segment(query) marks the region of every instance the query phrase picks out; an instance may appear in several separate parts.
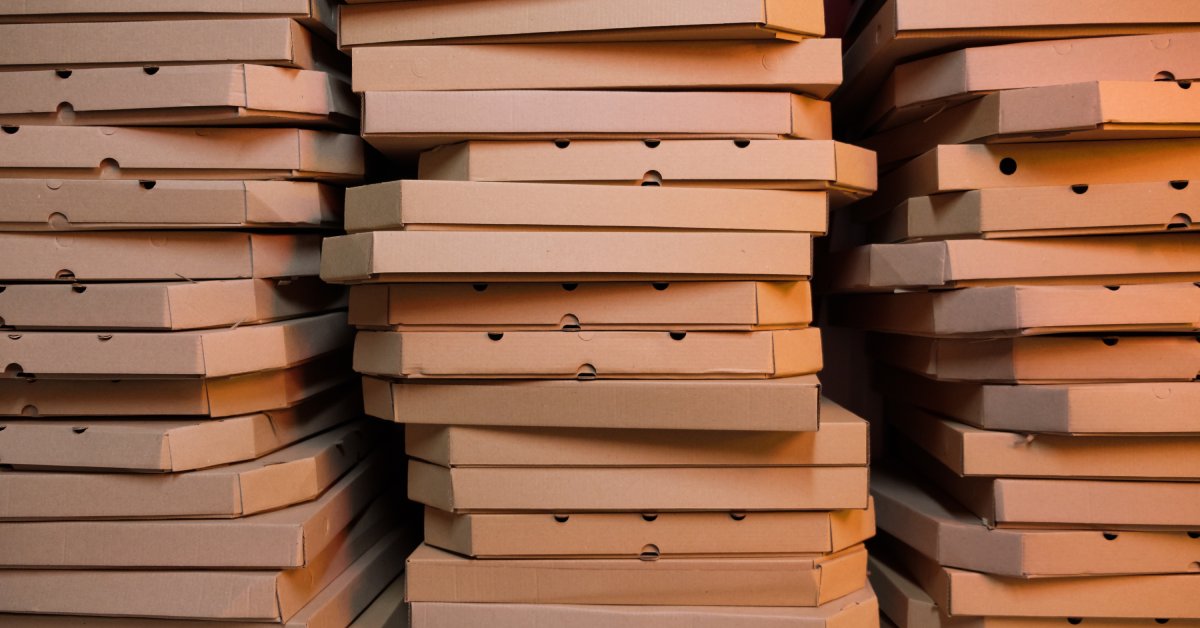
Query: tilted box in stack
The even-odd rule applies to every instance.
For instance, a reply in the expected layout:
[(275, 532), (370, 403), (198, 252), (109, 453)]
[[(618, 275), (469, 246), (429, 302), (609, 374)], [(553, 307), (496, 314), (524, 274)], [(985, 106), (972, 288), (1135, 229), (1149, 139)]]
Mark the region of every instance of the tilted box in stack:
[(341, 225), (342, 187), (363, 177), (363, 142), (353, 134), (358, 114), (346, 73), (348, 62), (327, 39), (334, 31), (334, 3), (302, 2), (112, 2), (0, 3), (0, 412), (0, 623), (6, 626), (292, 626), (346, 628), (402, 570), (411, 532), (400, 524), (401, 500), (386, 489), (397, 467), (376, 449), (389, 438), (364, 417), (351, 376), (345, 290), (318, 281), (321, 237)]
[[(872, 579), (887, 617), (899, 627), (1195, 624), (1200, 617), (1200, 534), (1200, 471), (1193, 462), (1200, 445), (1200, 238), (1194, 230), (1196, 188), (1200, 177), (1200, 95), (1193, 87), (1200, 8), (1190, 2), (1029, 5), (1024, 12), (992, 3), (968, 3), (947, 13), (942, 3), (891, 0), (870, 23), (891, 34), (881, 38), (868, 26), (847, 55), (847, 67), (866, 68), (845, 102), (861, 105), (845, 126), (863, 134), (862, 143), (878, 150), (883, 171), (878, 195), (845, 210), (873, 243), (840, 253), (835, 285), (849, 294), (834, 303), (832, 321), (871, 332), (876, 386), (884, 401), (892, 457), (902, 461), (872, 475), (872, 487), (882, 533), (872, 551)], [(868, 102), (864, 91), (890, 73), (878, 99)]]
[(355, 90), (364, 94), (364, 138), (391, 158), (419, 160), (419, 178), (350, 189), (347, 196), (346, 235), (325, 240), (322, 278), (350, 285), (350, 322), (356, 326), (355, 369), (363, 374), (367, 413), (406, 425), (410, 498), (425, 505), (425, 543), (409, 559), (405, 576), (413, 626), (741, 626), (878, 625), (862, 543), (875, 532), (867, 489), (867, 423), (819, 397), (820, 337), (812, 323), (812, 238), (825, 232), (828, 206), (867, 196), (875, 187), (875, 162), (869, 151), (831, 141), (827, 97), (840, 81), (838, 42), (823, 40), (820, 2), (466, 1), (353, 3), (343, 10), (339, 42), (353, 53)]

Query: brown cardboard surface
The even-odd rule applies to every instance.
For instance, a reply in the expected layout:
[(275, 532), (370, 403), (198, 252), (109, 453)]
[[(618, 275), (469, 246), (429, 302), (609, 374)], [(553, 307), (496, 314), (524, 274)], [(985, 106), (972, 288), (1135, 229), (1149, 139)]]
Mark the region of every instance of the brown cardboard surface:
[(894, 333), (935, 336), (981, 336), (1038, 335), (1075, 332), (1131, 332), (1194, 331), (1200, 328), (1200, 285), (1190, 283), (1120, 286), (1014, 286), (975, 288), (947, 291), (895, 293), (845, 296), (835, 301), (833, 320), (842, 325)]
[[(444, 283), (355, 286), (350, 289), (349, 323), (360, 328), (404, 330), (458, 330), (474, 328), (492, 330), (748, 330), (804, 327), (812, 322), (812, 296), (809, 282), (725, 282), (628, 282), (564, 284), (458, 284)], [(0, 313), (4, 299), (0, 294)]]
[(1038, 336), (1001, 339), (955, 339), (889, 335), (878, 335), (872, 348), (873, 355), (883, 362), (940, 380), (1015, 383), (1037, 383), (1131, 381), (1192, 381), (1200, 371), (1200, 343), (1196, 334), (1164, 336)]
[(336, 228), (342, 220), (342, 190), (312, 182), (280, 181), (116, 180), (0, 179), (0, 229), (7, 231), (56, 231), (147, 229), (221, 229), (238, 228), (271, 229), (280, 228), (297, 229)]
[(0, 488), (7, 497), (0, 506), (0, 520), (27, 520), (190, 518), (236, 518), (313, 500), (370, 453), (379, 434), (372, 421), (366, 420), (336, 428), (253, 461), (179, 474), (133, 474), (61, 473), (18, 471), (0, 471)]
[(349, 59), (295, 21), (287, 18), (265, 19), (206, 19), (192, 20), (0, 24), (0, 39), (9, 43), (0, 54), (0, 65), (12, 70), (29, 69), (63, 70), (102, 66), (151, 66), (241, 62), (325, 71), (346, 75), (349, 71)]
[(342, 308), (347, 304), (345, 289), (322, 283), (314, 277), (292, 280), (251, 279), (234, 280), (78, 284), (10, 284), (0, 294), (0, 325), (16, 329), (61, 328), (110, 330), (127, 329), (152, 330), (183, 330), (256, 324)]
[(792, 139), (832, 140), (830, 103), (794, 94), (765, 92), (672, 92), (560, 90), (503, 90), (499, 91), (444, 91), (366, 92), (363, 96), (363, 138), (387, 155), (404, 156), (441, 145), (473, 140), (545, 140), (590, 139), (608, 140), (715, 139)]
[(345, 324), (345, 313), (332, 313), (272, 323), (203, 331), (105, 333), (42, 331), (11, 333), (0, 336), (0, 363), (6, 364), (5, 377), (70, 379), (77, 378), (150, 378), (223, 377), (288, 367), (344, 347), (353, 333)]
[(364, 171), (362, 142), (356, 135), (297, 129), (233, 128), (71, 127), (41, 126), (6, 127), (0, 134), (0, 178), (105, 179), (135, 179), (148, 181), (159, 179), (313, 179), (352, 183), (361, 178)]
[(840, 41), (829, 39), (808, 39), (798, 42), (738, 41), (545, 44), (517, 44), (358, 47), (353, 49), (353, 85), (355, 92), (396, 91), (547, 89), (628, 89), (653, 90), (722, 89), (767, 91), (779, 90), (826, 99), (841, 81)]
[(868, 560), (868, 576), (871, 587), (876, 592), (885, 628), (890, 625), (899, 628), (940, 628), (944, 625), (949, 626), (948, 622), (944, 622), (936, 603), (914, 582), (906, 574), (901, 572), (902, 566), (893, 567), (873, 554)]
[(77, 418), (50, 420), (7, 419), (3, 423), (5, 428), (0, 434), (0, 460), (15, 469), (52, 469), (163, 472), (180, 472), (255, 459), (342, 423), (361, 416), (361, 404), (352, 390), (341, 388), (320, 395), (290, 408), (227, 418), (219, 421), (175, 419), (122, 421), (104, 418), (98, 420)]
[(1008, 188), (997, 188), (940, 194), (909, 199), (883, 216), (874, 227), (875, 240), (884, 242), (960, 237), (1005, 238), (1065, 235), (1120, 234), (1195, 229), (1194, 208), (1200, 200), (1200, 187), (1162, 181), (1145, 183)]
[(400, 423), (566, 427), (596, 427), (650, 429), (704, 429), (754, 431), (815, 431), (818, 426), (818, 404), (819, 384), (814, 375), (764, 380), (602, 380), (582, 381), (556, 380), (502, 381), (472, 380), (444, 381), (427, 379), (395, 382), (369, 377), (362, 378), (366, 413)]
[[(349, 523), (359, 517), (382, 491), (391, 468), (382, 456), (374, 456), (355, 466), (314, 501), (236, 519), (206, 520), (78, 521), (0, 522), (0, 561), (5, 567), (88, 568), (290, 569), (301, 567), (313, 561)], [(387, 508), (394, 506), (395, 499), (377, 506)]]
[(53, 417), (101, 416), (118, 418), (175, 416), (224, 417), (290, 407), (311, 396), (332, 388), (351, 379), (349, 351), (337, 351), (285, 368), (220, 378), (83, 380), (23, 379), (0, 379), (0, 416)]
[(820, 37), (825, 33), (823, 3), (813, 0), (782, 2), (771, 0), (669, 0), (658, 3), (651, 12), (635, 0), (613, 0), (601, 6), (584, 0), (569, 0), (552, 11), (542, 11), (537, 0), (512, 0), (504, 2), (473, 0), (448, 4), (434, 0), (419, 0), (404, 2), (355, 2), (341, 11), (340, 43), (343, 48), (370, 44), (427, 42), (452, 43), (467, 41), (471, 43), (514, 42), (660, 41), (665, 40), (756, 39)]
[(821, 399), (821, 428), (815, 432), (742, 432), (669, 430), (555, 429), (539, 428), (406, 425), (405, 448), (409, 456), (443, 466), (464, 467), (530, 466), (535, 467), (576, 466), (585, 467), (794, 466), (819, 466), (866, 465), (868, 458), (868, 423), (827, 399)]
[(315, 234), (294, 235), (229, 232), (85, 232), (63, 233), (0, 233), (0, 279), (7, 281), (117, 281), (233, 279), (248, 278), (279, 278), (316, 275), (320, 269), (320, 236)]
[(1029, 385), (999, 385), (962, 382), (940, 382), (911, 373), (889, 369), (878, 378), (881, 390), (889, 397), (928, 409), (979, 428), (1027, 432), (1095, 434), (1124, 433), (1170, 434), (1200, 432), (1200, 420), (1195, 411), (1200, 399), (1200, 382), (1152, 382), (1089, 384)]
[(842, 202), (875, 191), (877, 175), (873, 153), (847, 144), (822, 140), (794, 141), (763, 140), (755, 141), (701, 140), (656, 142), (585, 140), (567, 144), (552, 142), (467, 142), (430, 151), (421, 156), (420, 175), (422, 179), (473, 181), (569, 183), (599, 183), (632, 185), (659, 184), (667, 186), (835, 190)]
[[(811, 233), (725, 232), (557, 231), (479, 231), (378, 231), (329, 238), (325, 241), (321, 277), (329, 283), (354, 283), (416, 281), (465, 281), (648, 280), (755, 279), (792, 280), (809, 277), (812, 269)], [(458, 253), (465, 250), (475, 251), (470, 257)]]
[(58, 125), (272, 125), (338, 127), (354, 129), (360, 106), (345, 82), (322, 72), (246, 64), (225, 65), (165, 66), (152, 73), (136, 67), (88, 68), (69, 71), (49, 70), (6, 72), (0, 76), (0, 123), (11, 125), (53, 124)]
[(782, 558), (714, 558), (642, 560), (637, 559), (477, 560), (460, 557), (422, 544), (406, 561), (408, 602), (447, 602), (565, 604), (598, 603), (604, 604), (730, 606), (816, 606), (866, 587), (866, 550), (859, 546), (830, 555)]
[(728, 379), (785, 377), (817, 373), (821, 367), (820, 331), (814, 328), (750, 332), (536, 332), (360, 332), (355, 338), (355, 370), (365, 374), (412, 378), (447, 378), (574, 379), (578, 378), (629, 379)]
[(409, 466), (409, 496), (411, 500), (454, 513), (524, 511), (561, 512), (615, 511), (808, 510), (862, 509), (868, 507), (866, 467), (709, 467), (669, 468), (501, 467), (482, 468), (462, 467), (450, 469), (410, 459)]
[(349, 628), (409, 628), (409, 607), (404, 600), (406, 585), (405, 574), (401, 573), (392, 583), (387, 586), (353, 622), (349, 624)]
[(1200, 278), (1200, 240), (1188, 234), (1109, 237), (1104, 236), (999, 240), (955, 240), (898, 244), (880, 244), (857, 247), (839, 256), (834, 275), (835, 288), (844, 291), (890, 291), (896, 288), (945, 288), (1013, 284), (1065, 284), (1114, 285), (1151, 282), (1190, 281)]
[(866, 541), (875, 534), (875, 514), (872, 507), (860, 510), (799, 512), (669, 512), (648, 516), (638, 513), (515, 514), (452, 514), (433, 508), (425, 509), (425, 543), (467, 556), (487, 558), (508, 557), (614, 557), (643, 558), (727, 555), (785, 555), (835, 552)]
[(648, 186), (614, 186), (462, 181), (402, 180), (347, 189), (346, 230), (352, 233), (381, 230), (505, 230), (568, 229), (574, 231), (626, 229), (646, 230), (727, 231), (779, 231), (824, 234), (827, 226), (828, 196), (820, 191), (799, 191), (679, 188)]
[(838, 625), (853, 628), (878, 628), (878, 602), (869, 587), (864, 589), (816, 607), (662, 607), (599, 605), (500, 604), (413, 603), (412, 608), (412, 627), (417, 628), (490, 625), (499, 628), (516, 628), (529, 625), (570, 626), (577, 628), (721, 628), (735, 625), (747, 628), (831, 628)]

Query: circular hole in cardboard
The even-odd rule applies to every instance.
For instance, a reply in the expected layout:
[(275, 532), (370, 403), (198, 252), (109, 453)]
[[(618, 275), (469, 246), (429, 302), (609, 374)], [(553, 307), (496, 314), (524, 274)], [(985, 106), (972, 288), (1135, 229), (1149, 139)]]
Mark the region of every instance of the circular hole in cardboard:
[(71, 287), (71, 289), (74, 293), (79, 294), (86, 292), (88, 286), (80, 285), (76, 285)]
[(3, 373), (6, 378), (15, 378), (21, 376), (24, 372), (24, 371), (21, 365), (17, 363), (10, 363), (4, 369)]
[(56, 280), (65, 281), (73, 281), (76, 279), (74, 272), (68, 269), (62, 269), (57, 271), (55, 276)]
[(1167, 230), (1187, 229), (1191, 227), (1193, 221), (1189, 214), (1183, 213), (1179, 213), (1172, 217), (1171, 221), (1167, 225)]
[(1102, 537), (1106, 540), (1111, 541), (1116, 540), (1119, 536), (1119, 534), (1115, 533), (1108, 532), (1104, 532)]
[(20, 130), (20, 126), (4, 125), (0, 125), (0, 129), (6, 134), (10, 135), (15, 134)]
[(1181, 191), (1185, 189), (1189, 186), (1189, 180), (1173, 180), (1168, 183), (1173, 189)]
[(1182, 80), (1177, 82), (1178, 87), (1185, 90), (1189, 89), (1192, 85), (1192, 81)]
[(729, 517), (735, 521), (741, 521), (745, 520), (746, 516), (747, 516), (745, 512), (730, 512)]
[(489, 286), (488, 284), (482, 284), (478, 283), (471, 286), (477, 292), (483, 292), (487, 290)]
[(639, 558), (644, 561), (655, 561), (659, 559), (661, 554), (660, 549), (655, 544), (647, 544), (642, 549), (639, 555)]
[(594, 365), (588, 364), (584, 364), (578, 369), (576, 379), (582, 381), (588, 381), (595, 380), (598, 378), (596, 369), (595, 369)]
[(1175, 74), (1169, 71), (1161, 71), (1156, 73), (1154, 77), (1154, 81), (1175, 81)]
[(504, 333), (500, 332), (488, 332), (487, 336), (490, 340), (495, 341), (499, 341), (504, 337)]
[(55, 71), (56, 76), (62, 79), (66, 79), (71, 77), (73, 73), (71, 70), (60, 70)]
[(1106, 285), (1105, 288), (1111, 291), (1118, 291), (1122, 288), (1118, 285)]
[(556, 514), (552, 516), (556, 522), (561, 523), (565, 523), (569, 521), (570, 517), (569, 515), (562, 515)]
[(669, 288), (670, 284), (666, 282), (655, 282), (651, 284), (654, 289), (658, 291), (663, 291)]
[(565, 149), (569, 147), (572, 141), (564, 139), (556, 140), (555, 139), (554, 144), (558, 149)]
[(1189, 531), (1188, 533), (1187, 531), (1187, 536), (1191, 539), (1200, 539), (1200, 531)]
[(1010, 157), (1005, 157), (1000, 161), (999, 168), (1000, 172), (1006, 176), (1010, 176), (1016, 173), (1018, 165), (1016, 160)]
[(105, 342), (109, 341), (114, 337), (110, 334), (101, 334), (97, 335), (97, 337), (100, 342)]
[(1120, 339), (1115, 337), (1105, 337), (1101, 339), (1104, 344), (1109, 347), (1116, 346), (1119, 342)]
[(76, 112), (70, 102), (61, 102), (56, 109), (56, 115), (60, 124), (73, 124), (76, 118)]
[(579, 284), (575, 283), (565, 283), (561, 285), (563, 290), (569, 292), (573, 291), (577, 289)]
[(158, 73), (160, 68), (157, 66), (143, 66), (143, 72), (148, 75), (154, 75)]
[(1084, 619), (1080, 618), (1075, 617), (1071, 617), (1067, 618), (1068, 623), (1069, 623), (1073, 625), (1078, 625), (1082, 623)]
[(662, 185), (662, 175), (658, 171), (652, 170), (645, 173), (641, 182), (640, 185), (646, 187), (658, 187)]
[(655, 521), (658, 517), (658, 513), (642, 513), (641, 516), (643, 520), (647, 522), (651, 522)]
[(681, 341), (687, 336), (687, 332), (669, 332), (669, 335), (672, 340)]
[(140, 187), (146, 190), (151, 190), (155, 188), (157, 182), (154, 180), (140, 180), (139, 183)]
[(735, 146), (739, 148), (746, 148), (751, 144), (750, 140), (739, 139), (741, 140), (734, 140)]
[(89, 428), (85, 426), (76, 426), (72, 428), (72, 432), (76, 434), (81, 434), (85, 433)]
[(1080, 195), (1087, 193), (1089, 186), (1085, 184), (1079, 184), (1075, 185), (1071, 185), (1071, 189), (1075, 194)]
[(1167, 618), (1155, 618), (1154, 621), (1159, 624), (1167, 624), (1170, 620)]
[(655, 149), (661, 145), (661, 140), (653, 139), (646, 140), (642, 140), (645, 146), (651, 149)]

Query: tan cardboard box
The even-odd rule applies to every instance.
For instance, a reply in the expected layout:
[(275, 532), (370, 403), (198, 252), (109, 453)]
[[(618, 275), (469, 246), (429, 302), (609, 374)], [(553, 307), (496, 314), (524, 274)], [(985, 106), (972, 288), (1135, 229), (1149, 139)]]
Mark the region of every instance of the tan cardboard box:
[(256, 278), (285, 278), (316, 275), (320, 270), (320, 234), (293, 235), (234, 232), (132, 232), (83, 232), (57, 233), (35, 232), (0, 234), (0, 281), (152, 281)]
[(928, 336), (1019, 336), (1087, 332), (1186, 332), (1200, 330), (1200, 284), (1186, 283), (1119, 286), (1012, 286), (975, 288), (947, 291), (896, 293), (844, 296), (832, 302), (833, 319), (840, 325), (894, 333)]
[(367, 92), (363, 95), (363, 138), (388, 156), (404, 156), (442, 145), (472, 140), (565, 140), (717, 139), (760, 140), (789, 139), (832, 140), (830, 103), (794, 94), (765, 92), (680, 92), (529, 90), (496, 91), (441, 91)]
[(1041, 336), (995, 339), (954, 339), (891, 335), (879, 335), (871, 348), (875, 357), (886, 363), (940, 380), (1012, 383), (1112, 382), (1134, 381), (1192, 381), (1200, 371), (1200, 336), (1191, 334), (1164, 336)]
[(447, 467), (545, 466), (614, 467), (741, 466), (821, 466), (866, 465), (868, 460), (868, 423), (827, 399), (821, 399), (821, 428), (814, 432), (736, 432), (722, 431), (537, 428), (407, 425), (405, 429), (405, 451), (411, 457)]
[(827, 228), (828, 198), (825, 192), (643, 186), (609, 186), (496, 182), (403, 180), (352, 188), (346, 191), (346, 230), (352, 233), (385, 230), (509, 230), (566, 229), (577, 231), (625, 229), (707, 231), (774, 231), (824, 234)]
[(321, 276), (328, 283), (369, 283), (475, 281), (545, 282), (550, 281), (660, 280), (753, 279), (794, 280), (808, 277), (812, 271), (811, 233), (749, 232), (531, 231), (477, 231), (379, 231), (328, 238), (325, 242)]
[(425, 509), (425, 543), (467, 556), (487, 558), (552, 557), (619, 557), (652, 559), (661, 556), (684, 557), (721, 555), (762, 556), (836, 552), (866, 541), (875, 534), (875, 512), (869, 504), (868, 509), (806, 512), (794, 511), (764, 512), (666, 512), (648, 516), (638, 513), (514, 514), (453, 514), (433, 508)]
[(1156, 382), (1038, 385), (999, 385), (962, 382), (940, 382), (915, 374), (888, 368), (877, 379), (880, 390), (890, 398), (925, 408), (979, 428), (1033, 433), (1118, 434), (1190, 434), (1200, 432), (1200, 418), (1194, 410), (1200, 406), (1200, 382)]
[(347, 183), (361, 179), (364, 171), (362, 141), (355, 135), (298, 129), (234, 128), (177, 128), (24, 126), (4, 128), (0, 133), (0, 178), (101, 179), (136, 179), (148, 182), (158, 179), (311, 179)]
[(285, 368), (337, 350), (348, 344), (353, 331), (345, 326), (345, 313), (335, 312), (280, 322), (212, 330), (168, 332), (127, 332), (105, 333), (42, 331), (11, 333), (0, 336), (0, 364), (5, 364), (4, 377), (70, 379), (117, 379), (125, 377), (159, 379), (198, 377), (215, 378)]
[(408, 602), (526, 603), (531, 604), (623, 604), (660, 606), (683, 605), (714, 606), (818, 606), (866, 587), (866, 550), (860, 546), (829, 555), (763, 558), (665, 558), (651, 562), (638, 559), (479, 560), (460, 557), (422, 544), (406, 561)]
[(316, 499), (342, 476), (370, 454), (381, 433), (371, 420), (363, 420), (339, 427), (253, 461), (178, 474), (61, 473), (0, 470), (0, 487), (7, 499), (0, 505), (0, 520), (22, 520), (236, 518), (272, 510)]
[[(303, 400), (349, 380), (351, 375), (349, 351), (339, 350), (278, 369), (218, 378), (85, 380), (13, 379), (0, 378), (0, 416), (49, 417), (76, 417), (80, 416), (121, 418), (175, 416), (217, 418), (291, 407)], [(815, 380), (813, 402), (815, 410)]]
[[(512, 330), (722, 330), (740, 331), (804, 327), (812, 322), (812, 296), (809, 282), (719, 282), (599, 282), (556, 284), (472, 284), (450, 283), (363, 285), (350, 288), (349, 323), (362, 329), (411, 330), (460, 330), (465, 329)], [(0, 292), (0, 314), (5, 300)]]
[(0, 229), (7, 231), (63, 231), (153, 229), (298, 229), (337, 228), (342, 220), (342, 190), (312, 182), (284, 181), (113, 180), (0, 179)]
[(867, 467), (714, 467), (638, 468), (534, 467), (448, 468), (409, 460), (409, 498), (415, 501), (453, 513), (531, 511), (567, 513), (585, 511), (660, 511), (834, 510), (867, 508)]
[(471, 181), (568, 183), (591, 183), (768, 189), (801, 189), (833, 190), (835, 199), (844, 202), (874, 192), (878, 181), (874, 153), (843, 143), (821, 140), (797, 141), (760, 140), (626, 141), (584, 141), (568, 142), (469, 142), (439, 148), (421, 155), (420, 179)]
[(17, 330), (55, 328), (111, 330), (184, 330), (257, 324), (344, 308), (347, 302), (345, 290), (310, 277), (297, 279), (246, 279), (234, 280), (75, 284), (9, 284), (0, 294), (0, 324)]
[(370, 604), (349, 624), (349, 628), (410, 628), (410, 608), (404, 599), (406, 584), (405, 573), (400, 573)]
[(432, 628), (436, 626), (492, 626), (496, 628), (519, 628), (531, 625), (566, 626), (578, 628), (725, 628), (732, 626), (747, 628), (832, 628), (839, 625), (848, 628), (877, 628), (879, 620), (877, 601), (869, 587), (816, 607), (663, 607), (596, 605), (500, 604), (412, 603), (412, 628)]
[(366, 413), (399, 423), (563, 427), (599, 427), (633, 429), (703, 429), (753, 431), (815, 431), (818, 427), (818, 398), (820, 386), (814, 375), (760, 380), (546, 380), (510, 381), (410, 379), (399, 383), (371, 377), (362, 378)]
[(144, 66), (150, 72), (166, 65), (242, 62), (324, 71), (349, 76), (349, 59), (296, 21), (286, 18), (266, 19), (205, 19), (187, 20), (0, 24), (0, 40), (7, 44), (0, 52), (0, 65), (9, 70), (35, 69), (64, 70), (103, 66)]
[(814, 328), (752, 332), (429, 332), (360, 332), (355, 339), (354, 370), (365, 374), (412, 378), (591, 379), (728, 379), (785, 377), (817, 373), (821, 368), (820, 331)]
[(876, 244), (857, 247), (838, 256), (833, 281), (837, 291), (891, 291), (897, 288), (948, 288), (1012, 284), (1068, 284), (1112, 285), (1190, 281), (1200, 279), (1200, 239), (1190, 234), (1111, 236), (993, 240), (955, 240), (898, 244)]
[(400, 91), (545, 89), (628, 89), (669, 91), (707, 89), (793, 92), (826, 99), (841, 82), (841, 45), (836, 39), (807, 39), (799, 42), (741, 41), (539, 44), (392, 46), (357, 47), (353, 49), (353, 87), (355, 92)]
[(908, 199), (882, 217), (873, 227), (874, 241), (887, 242), (961, 237), (984, 238), (1009, 238), (1066, 235), (1120, 234), (1196, 229), (1195, 208), (1200, 201), (1200, 186), (1184, 185), (1181, 181), (1145, 183), (1009, 188), (996, 188), (939, 194)]
[(432, 42), (446, 43), (543, 42), (610, 42), (692, 40), (795, 39), (825, 35), (823, 3), (815, 0), (661, 0), (649, 12), (638, 0), (611, 0), (600, 5), (586, 0), (565, 0), (548, 12), (537, 0), (472, 0), (450, 4), (433, 0), (386, 2), (373, 0), (353, 3), (341, 11), (340, 43), (343, 48), (372, 44)]
[(361, 404), (353, 390), (339, 387), (289, 408), (226, 418), (220, 421), (169, 418), (128, 420), (80, 418), (48, 420), (7, 419), (0, 435), (0, 459), (16, 470), (53, 469), (155, 472), (180, 472), (255, 459), (360, 416)]

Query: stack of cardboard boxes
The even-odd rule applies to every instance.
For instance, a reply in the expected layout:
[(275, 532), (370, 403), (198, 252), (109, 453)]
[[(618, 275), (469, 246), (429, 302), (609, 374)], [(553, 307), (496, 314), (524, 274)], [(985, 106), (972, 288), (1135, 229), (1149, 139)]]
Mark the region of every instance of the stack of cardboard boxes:
[(6, 626), (136, 626), (277, 624), (345, 628), (401, 570), (406, 540), (394, 499), (382, 497), (389, 470), (386, 457), (372, 452), (380, 441), (378, 426), (364, 418), (350, 375), (344, 293), (318, 281), (321, 236), (341, 224), (342, 185), (362, 179), (364, 150), (354, 131), (358, 113), (347, 83), (347, 59), (333, 48), (329, 2), (80, 2), (0, 2), (0, 384), (0, 623)]
[(350, 320), (358, 327), (354, 367), (363, 374), (367, 413), (406, 425), (410, 498), (425, 505), (425, 543), (409, 557), (406, 576), (413, 626), (876, 626), (878, 605), (867, 584), (864, 541), (875, 532), (867, 487), (867, 423), (819, 397), (820, 335), (811, 325), (811, 239), (825, 231), (828, 205), (862, 198), (876, 187), (871, 152), (831, 141), (828, 95), (840, 79), (839, 44), (822, 38), (821, 2), (693, 1), (468, 0), (355, 3), (344, 7), (339, 41), (353, 52), (355, 90), (364, 93), (364, 137), (390, 158), (419, 160), (419, 177), (348, 190), (345, 235), (326, 240), (321, 277), (351, 286)]
[[(1200, 93), (1195, 89), (1200, 5), (1185, 2), (1139, 3), (1009, 3), (889, 0), (864, 25), (847, 53), (846, 129), (880, 152), (880, 194), (846, 209), (842, 217), (870, 243), (837, 255), (835, 286), (848, 294), (831, 311), (835, 323), (875, 333), (869, 340), (889, 432), (889, 457), (905, 461), (872, 477), (882, 536), (873, 550), (873, 578), (886, 617), (903, 628), (954, 626), (1138, 625), (1200, 619), (1200, 470), (1194, 461), (1200, 444), (1200, 235), (1194, 232), (1200, 174)], [(882, 87), (876, 99), (866, 98), (871, 86)]]

